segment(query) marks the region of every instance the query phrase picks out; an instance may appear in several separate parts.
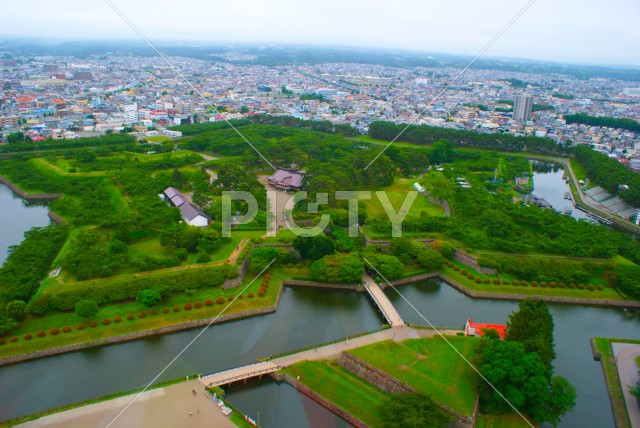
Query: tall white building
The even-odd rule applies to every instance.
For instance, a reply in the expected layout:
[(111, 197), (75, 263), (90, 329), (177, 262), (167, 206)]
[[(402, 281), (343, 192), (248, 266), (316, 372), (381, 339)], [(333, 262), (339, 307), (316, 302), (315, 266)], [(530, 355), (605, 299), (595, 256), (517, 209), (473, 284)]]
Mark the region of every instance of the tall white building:
[(138, 106), (136, 102), (135, 102), (131, 104), (126, 104), (123, 106), (123, 110), (125, 118), (125, 122), (130, 123), (137, 123), (138, 121)]
[(521, 122), (525, 122), (529, 120), (531, 115), (533, 103), (533, 95), (517, 95), (514, 101), (514, 109), (513, 118)]

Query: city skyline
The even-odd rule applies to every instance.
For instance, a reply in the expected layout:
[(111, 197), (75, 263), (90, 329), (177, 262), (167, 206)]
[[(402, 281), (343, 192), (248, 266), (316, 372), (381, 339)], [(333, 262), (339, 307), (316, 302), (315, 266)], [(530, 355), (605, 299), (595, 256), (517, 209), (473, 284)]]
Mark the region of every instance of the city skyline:
[[(473, 55), (482, 49), (528, 2), (517, 3), (494, 0), (487, 3), (463, 2), (460, 8), (454, 8), (442, 2), (426, 4), (411, 1), (401, 9), (388, 2), (366, 3), (359, 1), (342, 4), (332, 1), (311, 5), (281, 0), (269, 2), (218, 3), (194, 1), (180, 11), (165, 0), (143, 1), (133, 4), (113, 3), (146, 37), (155, 42), (177, 41), (195, 43), (292, 43), (325, 46), (357, 47)], [(640, 5), (630, 0), (617, 0), (605, 7), (595, 2), (579, 2), (572, 0), (559, 4), (538, 0), (488, 49), (484, 56), (518, 58), (568, 63), (640, 66), (640, 56), (632, 54), (640, 36), (640, 30), (634, 24), (640, 16)], [(104, 1), (92, 4), (71, 0), (55, 7), (41, 0), (28, 0), (23, 2), (0, 1), (0, 15), (8, 17), (0, 32), (0, 38), (40, 38), (50, 40), (136, 40), (136, 34)], [(615, 31), (597, 31), (601, 28), (615, 28)]]

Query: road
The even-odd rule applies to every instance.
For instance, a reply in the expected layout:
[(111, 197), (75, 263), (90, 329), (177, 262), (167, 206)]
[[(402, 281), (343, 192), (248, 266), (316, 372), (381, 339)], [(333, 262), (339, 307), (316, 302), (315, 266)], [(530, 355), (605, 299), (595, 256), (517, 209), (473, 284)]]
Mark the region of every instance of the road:
[(640, 403), (639, 399), (632, 395), (629, 388), (638, 384), (640, 377), (639, 372), (640, 368), (636, 362), (640, 354), (640, 345), (634, 345), (623, 348), (618, 354), (616, 359), (616, 363), (627, 409), (632, 428), (640, 428)]

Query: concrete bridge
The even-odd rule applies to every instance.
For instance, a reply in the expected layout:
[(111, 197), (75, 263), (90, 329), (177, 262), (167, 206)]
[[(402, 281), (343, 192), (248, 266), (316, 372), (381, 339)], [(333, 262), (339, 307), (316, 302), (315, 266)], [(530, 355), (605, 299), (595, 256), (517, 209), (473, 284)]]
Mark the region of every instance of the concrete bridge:
[[(390, 328), (337, 342), (303, 350), (262, 362), (247, 365), (227, 370), (203, 377), (199, 380), (205, 387), (222, 385), (232, 383), (239, 380), (243, 380), (280, 370), (302, 361), (309, 360), (337, 359), (342, 352), (385, 340), (391, 340), (399, 342), (409, 339), (432, 337), (437, 334), (435, 330), (427, 329), (416, 329), (406, 326), (395, 328)], [(440, 331), (441, 334), (454, 335), (461, 331), (445, 329)]]
[(398, 327), (406, 325), (393, 305), (383, 291), (367, 273), (364, 273), (363, 278), (363, 284), (367, 292), (371, 297), (378, 308), (389, 324), (393, 327)]
[(270, 361), (266, 361), (242, 366), (202, 377), (199, 381), (206, 387), (210, 387), (222, 385), (237, 381), (259, 376), (280, 370), (282, 368)]

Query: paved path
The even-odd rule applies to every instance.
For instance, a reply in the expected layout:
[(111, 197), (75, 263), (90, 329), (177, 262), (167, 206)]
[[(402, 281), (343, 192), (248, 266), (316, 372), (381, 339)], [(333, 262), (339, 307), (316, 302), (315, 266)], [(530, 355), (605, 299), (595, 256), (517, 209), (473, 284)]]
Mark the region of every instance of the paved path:
[[(202, 385), (197, 381), (189, 381), (167, 387), (150, 390), (146, 392), (113, 423), (112, 428), (158, 427), (167, 428), (179, 427), (200, 428), (208, 427), (225, 428), (234, 428), (235, 426), (228, 418), (222, 414), (221, 410), (203, 391)], [(20, 428), (50, 427), (59, 428), (106, 427), (130, 401), (135, 395), (131, 395), (84, 406), (50, 415), (19, 425)], [(192, 395), (195, 388), (197, 395)]]
[[(262, 375), (257, 372), (259, 368), (270, 371), (276, 371), (277, 368), (285, 368), (297, 363), (304, 361), (331, 359), (337, 358), (342, 352), (386, 340), (392, 340), (399, 342), (409, 339), (432, 337), (438, 334), (434, 331), (429, 329), (416, 329), (405, 326), (399, 326), (393, 328), (322, 346), (269, 360), (265, 362), (233, 369), (203, 377), (200, 381), (203, 385), (207, 385), (213, 381), (218, 382), (224, 379), (228, 379), (243, 374), (247, 376), (235, 380), (245, 379), (254, 376)], [(447, 335), (454, 335), (460, 332), (460, 330), (441, 330), (440, 333)], [(252, 372), (257, 374), (251, 375)]]
[(378, 307), (389, 324), (393, 327), (403, 326), (404, 322), (389, 299), (383, 291), (366, 272), (363, 275), (363, 283), (366, 290)]
[(640, 354), (640, 345), (636, 345), (623, 348), (618, 354), (616, 359), (616, 363), (625, 401), (626, 406), (632, 428), (640, 428), (640, 400), (630, 393), (629, 388), (637, 385), (640, 378), (638, 371), (640, 370), (636, 361)]

